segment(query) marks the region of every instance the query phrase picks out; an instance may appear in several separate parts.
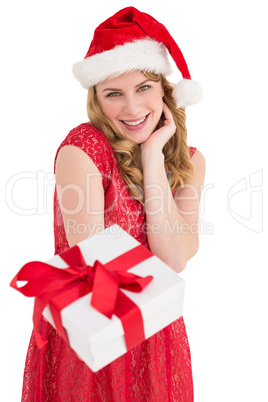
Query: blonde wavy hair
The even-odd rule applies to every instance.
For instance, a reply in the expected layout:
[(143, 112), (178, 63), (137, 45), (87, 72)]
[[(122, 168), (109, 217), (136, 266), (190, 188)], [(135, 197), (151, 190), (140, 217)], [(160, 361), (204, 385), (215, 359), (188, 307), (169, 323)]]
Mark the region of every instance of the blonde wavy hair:
[[(140, 160), (140, 149), (139, 145), (134, 143), (122, 136), (118, 129), (103, 114), (97, 99), (95, 88), (88, 89), (87, 106), (87, 113), (91, 123), (104, 133), (110, 144), (113, 150), (119, 166), (122, 176), (128, 187), (131, 196), (140, 202), (144, 204), (143, 177), (142, 168)], [(176, 125), (176, 132), (165, 145), (163, 149), (165, 169), (169, 180), (170, 186), (172, 191), (185, 185), (193, 176), (194, 171), (192, 163), (190, 159), (187, 143), (187, 135), (185, 110), (181, 108), (177, 108), (172, 95), (174, 85), (161, 75), (157, 75), (147, 72), (142, 73), (149, 79), (156, 82), (161, 81), (165, 94), (163, 100), (171, 111)]]

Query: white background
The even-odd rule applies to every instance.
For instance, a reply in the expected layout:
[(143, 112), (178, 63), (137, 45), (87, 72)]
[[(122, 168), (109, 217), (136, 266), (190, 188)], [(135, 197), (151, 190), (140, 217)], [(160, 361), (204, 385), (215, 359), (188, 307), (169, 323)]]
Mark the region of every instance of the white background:
[[(41, 2), (31, 0), (11, 1), (0, 9), (1, 59), (1, 167), (2, 195), (6, 186), (6, 202), (1, 196), (1, 261), (1, 400), (16, 402), (20, 400), (24, 362), (31, 329), (32, 300), (26, 298), (9, 287), (9, 282), (23, 264), (29, 261), (50, 259), (54, 253), (52, 202), (53, 192), (53, 162), (57, 147), (71, 129), (86, 120), (86, 92), (71, 75), (72, 64), (84, 57), (96, 26), (121, 8), (133, 5), (164, 23), (178, 43), (183, 52), (193, 78), (202, 84), (205, 99), (200, 104), (187, 108), (189, 144), (198, 147), (205, 156), (207, 163), (206, 183), (201, 204), (201, 231), (199, 252), (189, 263), (182, 275), (187, 281), (184, 315), (191, 348), (196, 402), (268, 402), (267, 380), (268, 338), (267, 323), (267, 225), (266, 219), (267, 190), (264, 185), (267, 180), (267, 70), (267, 9), (264, 1), (230, 0), (219, 2), (210, 0), (164, 1), (108, 1), (62, 0)], [(177, 71), (172, 77), (173, 82), (181, 78)]]

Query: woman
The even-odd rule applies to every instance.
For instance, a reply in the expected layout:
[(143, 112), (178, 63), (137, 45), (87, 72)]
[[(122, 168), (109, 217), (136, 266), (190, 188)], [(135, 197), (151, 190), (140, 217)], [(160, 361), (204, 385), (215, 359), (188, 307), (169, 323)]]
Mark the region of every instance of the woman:
[[(204, 158), (198, 150), (187, 146), (184, 107), (199, 100), (200, 90), (196, 83), (192, 82), (186, 63), (178, 47), (165, 28), (150, 16), (128, 6), (97, 27), (85, 60), (74, 67), (74, 74), (88, 90), (87, 106), (90, 123), (81, 124), (70, 132), (58, 149), (55, 161), (56, 189), (55, 196), (55, 244), (57, 253), (115, 223), (119, 225), (148, 248), (177, 272), (181, 272), (198, 248), (198, 209), (205, 168)], [(189, 347), (183, 319), (181, 318), (96, 373), (90, 370), (47, 322), (41, 321), (40, 332), (48, 339), (48, 343), (39, 351), (32, 336), (27, 357), (22, 401), (29, 401), (183, 401), (193, 401), (193, 388)], [(184, 79), (182, 84), (174, 88), (165, 78), (170, 69), (164, 48), (168, 48)]]

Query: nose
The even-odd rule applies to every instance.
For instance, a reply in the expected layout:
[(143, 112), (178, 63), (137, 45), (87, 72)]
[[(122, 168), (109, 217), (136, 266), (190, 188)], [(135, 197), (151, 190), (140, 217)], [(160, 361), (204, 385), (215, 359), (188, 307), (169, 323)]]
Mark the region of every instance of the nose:
[(124, 113), (126, 113), (126, 115), (133, 116), (137, 116), (140, 109), (140, 106), (139, 101), (135, 95), (127, 95), (129, 96), (125, 96), (124, 109)]

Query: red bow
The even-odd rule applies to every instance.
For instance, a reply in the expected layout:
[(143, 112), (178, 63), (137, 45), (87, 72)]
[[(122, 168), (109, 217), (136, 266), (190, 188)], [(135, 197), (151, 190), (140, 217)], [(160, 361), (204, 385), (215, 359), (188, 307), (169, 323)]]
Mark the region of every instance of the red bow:
[[(44, 308), (49, 303), (50, 309), (56, 328), (68, 344), (68, 339), (61, 318), (61, 310), (76, 300), (92, 291), (91, 305), (110, 319), (114, 313), (121, 321), (124, 329), (126, 345), (128, 350), (145, 340), (142, 316), (139, 307), (128, 298), (119, 288), (126, 289), (135, 292), (141, 292), (153, 278), (152, 276), (142, 277), (125, 271), (152, 256), (151, 252), (141, 245), (140, 245), (103, 265), (97, 260), (92, 267), (86, 264), (79, 247), (75, 246), (60, 254), (61, 258), (70, 266), (65, 269), (60, 269), (42, 262), (34, 261), (24, 265), (9, 285), (29, 297), (35, 296), (35, 301), (33, 317), (34, 328), (37, 344), (40, 349), (47, 341), (36, 331)], [(29, 281), (26, 285), (19, 288), (16, 281)]]

